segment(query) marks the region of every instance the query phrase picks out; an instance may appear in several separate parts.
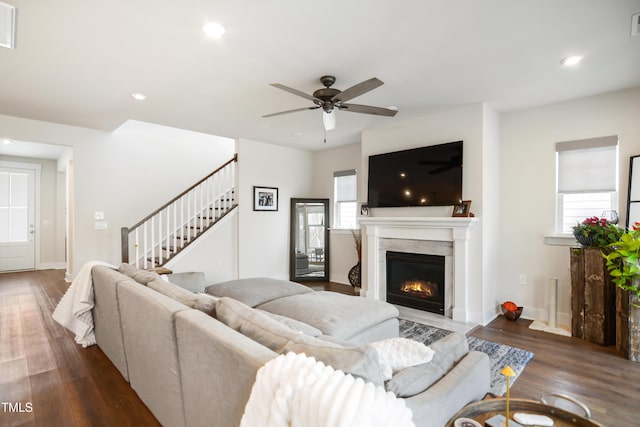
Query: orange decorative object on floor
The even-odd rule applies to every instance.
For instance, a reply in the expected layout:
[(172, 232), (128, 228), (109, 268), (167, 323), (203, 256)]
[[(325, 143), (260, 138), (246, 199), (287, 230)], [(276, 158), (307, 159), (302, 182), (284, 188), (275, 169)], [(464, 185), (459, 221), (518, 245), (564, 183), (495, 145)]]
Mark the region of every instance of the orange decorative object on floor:
[(509, 311), (516, 311), (518, 307), (517, 306), (516, 304), (510, 301), (509, 301), (502, 303), (503, 308)]
[(501, 306), (502, 311), (505, 317), (510, 320), (514, 321), (518, 319), (522, 313), (523, 307), (516, 304), (510, 301), (505, 301)]

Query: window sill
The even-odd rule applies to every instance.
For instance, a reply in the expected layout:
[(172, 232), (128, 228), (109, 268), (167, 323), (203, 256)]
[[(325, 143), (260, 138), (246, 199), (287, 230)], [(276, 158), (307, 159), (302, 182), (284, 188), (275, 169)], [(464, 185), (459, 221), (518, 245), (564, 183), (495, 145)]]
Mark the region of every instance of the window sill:
[(571, 247), (574, 246), (579, 246), (574, 236), (570, 234), (555, 234), (551, 235), (544, 235), (544, 244), (548, 245), (563, 246)]

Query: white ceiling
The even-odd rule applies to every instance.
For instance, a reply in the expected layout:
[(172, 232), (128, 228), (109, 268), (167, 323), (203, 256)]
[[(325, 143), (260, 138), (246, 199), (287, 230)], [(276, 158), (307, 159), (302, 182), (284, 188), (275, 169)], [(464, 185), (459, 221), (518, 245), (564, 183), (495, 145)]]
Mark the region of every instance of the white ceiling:
[[(632, 87), (640, 87), (640, 36), (630, 37), (632, 16), (640, 11), (640, 0), (361, 0), (179, 1), (155, 0), (69, 1), (2, 0), (18, 7), (16, 49), (0, 48), (0, 114), (16, 116), (112, 131), (128, 119), (132, 119), (228, 137), (240, 137), (314, 150), (359, 141), (362, 130), (425, 114), (430, 110), (484, 101), (500, 113)], [(319, 109), (263, 119), (261, 115), (312, 105), (309, 101), (268, 85), (274, 81), (310, 93), (321, 87), (318, 78), (326, 73), (337, 76), (336, 88), (343, 89), (374, 76), (386, 84), (349, 102), (400, 109), (395, 119), (338, 111), (336, 126), (323, 145), (322, 113)], [(209, 20), (223, 24), (227, 31), (222, 40), (207, 39), (200, 27)], [(572, 70), (561, 67), (560, 60), (570, 54), (585, 55), (582, 63)], [(145, 93), (149, 99), (140, 103), (129, 96), (134, 92)]]

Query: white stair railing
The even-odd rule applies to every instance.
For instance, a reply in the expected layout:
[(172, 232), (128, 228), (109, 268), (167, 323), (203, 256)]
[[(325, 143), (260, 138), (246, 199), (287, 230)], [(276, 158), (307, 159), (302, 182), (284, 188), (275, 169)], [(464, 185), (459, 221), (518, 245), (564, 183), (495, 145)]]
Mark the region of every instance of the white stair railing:
[(140, 268), (151, 269), (161, 266), (229, 212), (237, 206), (235, 193), (237, 153), (232, 159), (136, 224), (130, 228), (125, 227), (121, 228), (122, 246), (122, 262), (130, 263)]

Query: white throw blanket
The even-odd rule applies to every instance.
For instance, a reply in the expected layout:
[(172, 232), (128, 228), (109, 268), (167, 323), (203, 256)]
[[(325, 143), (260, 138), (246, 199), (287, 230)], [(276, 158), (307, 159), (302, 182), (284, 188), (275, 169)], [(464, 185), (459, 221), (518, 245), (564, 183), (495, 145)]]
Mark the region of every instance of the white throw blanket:
[(430, 362), (433, 358), (434, 352), (431, 348), (420, 342), (404, 338), (400, 338), (396, 337), (383, 340), (368, 344), (375, 349), (378, 355), (384, 381), (392, 379), (392, 375), (408, 367)]
[(406, 405), (404, 400), (396, 398), (393, 393), (385, 391), (384, 388), (346, 374), (303, 354), (288, 353), (273, 359), (260, 368), (241, 422), (241, 427), (370, 427), (379, 426), (414, 427), (412, 412)]
[(91, 311), (94, 306), (94, 294), (91, 270), (94, 266), (100, 265), (115, 269), (115, 266), (99, 261), (91, 261), (84, 264), (58, 304), (52, 315), (54, 320), (71, 331), (76, 334), (75, 341), (85, 347), (96, 344), (92, 311)]

